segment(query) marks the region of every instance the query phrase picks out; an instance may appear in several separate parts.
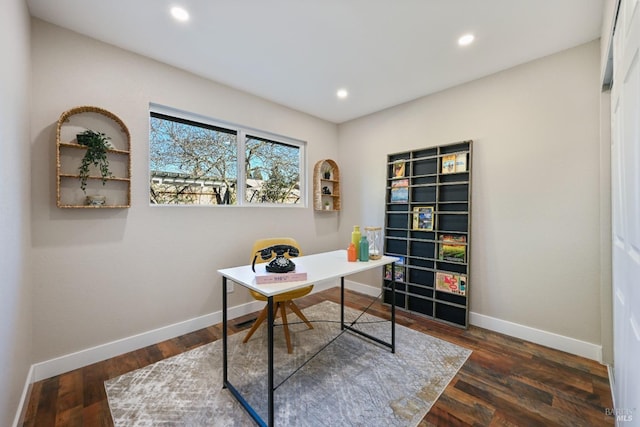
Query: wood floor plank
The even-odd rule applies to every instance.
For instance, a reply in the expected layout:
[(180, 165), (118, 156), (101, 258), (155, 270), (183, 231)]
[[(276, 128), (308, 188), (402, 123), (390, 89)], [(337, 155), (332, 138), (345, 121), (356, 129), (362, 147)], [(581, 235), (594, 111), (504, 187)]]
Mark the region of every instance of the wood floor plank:
[(82, 371), (78, 369), (59, 376), (59, 383), (57, 403), (56, 412), (64, 412), (72, 408), (78, 407), (82, 408), (84, 404)]
[(578, 402), (568, 401), (557, 396), (554, 398), (553, 407), (565, 413), (569, 419), (576, 419), (584, 421), (584, 425), (593, 426), (601, 425), (606, 422), (607, 417), (603, 408), (597, 408), (587, 404), (581, 404)]
[(138, 361), (140, 368), (157, 362), (165, 358), (160, 350), (157, 345), (152, 345), (147, 347), (133, 351), (134, 355)]
[(500, 387), (486, 387), (479, 382), (469, 378), (470, 381), (459, 381), (455, 384), (457, 389), (477, 399), (482, 404), (495, 408), (502, 408), (514, 418), (518, 420), (523, 425), (534, 427), (534, 426), (547, 427), (555, 424), (554, 419), (550, 419), (540, 414), (540, 405), (536, 405), (534, 401), (524, 396), (519, 396), (500, 390)]
[(35, 427), (35, 418), (37, 414), (37, 409), (41, 400), (42, 396), (41, 392), (44, 381), (40, 381), (31, 385), (28, 396), (29, 396), (29, 401), (28, 401), (24, 416), (23, 426), (28, 427)]
[(168, 340), (157, 344), (158, 347), (162, 354), (164, 358), (168, 358), (176, 355), (180, 353), (180, 346), (173, 340)]
[(517, 396), (524, 396), (547, 405), (552, 405), (554, 394), (546, 390), (540, 389), (520, 380), (520, 378), (512, 376), (511, 372), (498, 374), (470, 360), (462, 367), (460, 379), (473, 378), (478, 382), (488, 387), (492, 387), (497, 391), (511, 394)]
[(106, 394), (102, 383), (109, 377), (105, 375), (106, 362), (107, 361), (92, 364), (82, 369), (83, 377), (83, 400), (84, 408), (106, 399)]
[[(451, 419), (456, 423), (461, 423), (464, 425), (488, 425), (492, 420), (495, 410), (494, 406), (488, 405), (479, 405), (476, 398), (454, 386), (449, 386), (445, 392), (438, 400), (434, 406), (443, 412), (455, 416), (447, 417), (439, 416), (438, 423)], [(425, 419), (435, 421), (432, 417), (431, 410)]]
[(40, 394), (40, 399), (38, 403), (34, 420), (34, 426), (51, 426), (55, 425), (58, 391), (59, 377), (55, 377), (44, 380), (42, 386)]
[(566, 389), (570, 389), (575, 392), (587, 394), (593, 392), (593, 384), (591, 376), (584, 372), (571, 367), (564, 366), (552, 360), (542, 359), (538, 358), (533, 363), (520, 365), (514, 369), (514, 375), (531, 378), (536, 378), (538, 382), (549, 387), (556, 387)]
[[(614, 420), (604, 409), (612, 407), (607, 368), (593, 361), (473, 326), (466, 330), (435, 322), (415, 314), (399, 311), (395, 317), (399, 324), (470, 349), (473, 353), (421, 422), (420, 427), (444, 426), (448, 427), (491, 426), (614, 426)], [(33, 384), (22, 427), (71, 426), (113, 426), (104, 386), (105, 380), (156, 362), (207, 343), (221, 339), (222, 333), (221, 325), (217, 324), (182, 336), (152, 345)], [(326, 300), (340, 303), (340, 291), (337, 287), (309, 295), (295, 302), (302, 309)], [(345, 291), (345, 304), (350, 307), (363, 309), (371, 304), (371, 297), (350, 291)], [(228, 330), (230, 334), (247, 330), (258, 313), (253, 313), (234, 320)], [(370, 306), (370, 313), (389, 319), (389, 307), (377, 302)]]
[(116, 377), (128, 372), (135, 370), (141, 367), (139, 362), (134, 352), (130, 352), (122, 355), (120, 355), (106, 361), (105, 366), (105, 375), (109, 378)]
[(82, 405), (78, 405), (58, 412), (56, 418), (55, 427), (83, 427), (83, 411), (84, 407)]
[(444, 407), (436, 406), (431, 408), (431, 409), (427, 415), (418, 425), (418, 427), (432, 427), (436, 426), (459, 427), (471, 427), (473, 424), (465, 422), (453, 414)]
[(83, 426), (88, 427), (113, 427), (113, 422), (106, 398), (104, 400), (96, 402), (88, 406), (83, 408)]
[(593, 385), (594, 393), (597, 397), (597, 402), (600, 408), (613, 408), (613, 403), (609, 380), (608, 378), (603, 378), (599, 376), (595, 376), (593, 380)]

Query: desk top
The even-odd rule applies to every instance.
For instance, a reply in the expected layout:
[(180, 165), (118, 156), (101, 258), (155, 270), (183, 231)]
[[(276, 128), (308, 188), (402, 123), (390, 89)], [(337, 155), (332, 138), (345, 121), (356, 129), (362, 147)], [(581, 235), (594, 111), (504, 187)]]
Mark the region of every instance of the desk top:
[(348, 262), (346, 250), (333, 251), (294, 258), (291, 259), (296, 265), (296, 271), (302, 271), (307, 273), (307, 279), (303, 281), (263, 284), (257, 284), (255, 278), (256, 274), (263, 274), (266, 263), (256, 264), (256, 273), (252, 271), (251, 265), (217, 270), (221, 275), (267, 297), (298, 289), (320, 281), (337, 278), (383, 266), (390, 263), (400, 261), (397, 257), (384, 256), (378, 260), (370, 260), (366, 262)]

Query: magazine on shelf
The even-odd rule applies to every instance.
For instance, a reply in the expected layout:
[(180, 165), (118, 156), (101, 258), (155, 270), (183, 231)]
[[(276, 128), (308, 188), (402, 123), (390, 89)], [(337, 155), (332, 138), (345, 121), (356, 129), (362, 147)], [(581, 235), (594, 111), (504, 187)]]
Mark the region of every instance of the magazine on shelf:
[(467, 153), (459, 153), (456, 155), (455, 168), (455, 172), (466, 172), (467, 170)]
[(401, 179), (392, 182), (391, 188), (390, 201), (396, 203), (404, 203), (408, 202), (408, 191), (409, 183), (408, 179)]
[(453, 154), (449, 155), (444, 155), (441, 160), (442, 165), (441, 169), (441, 173), (444, 174), (452, 173), (456, 171), (456, 154)]
[[(395, 256), (400, 259), (395, 263), (395, 282), (404, 282), (404, 266), (405, 258), (401, 256)], [(391, 280), (391, 264), (386, 264), (384, 271), (384, 280)]]
[(393, 167), (393, 178), (401, 178), (405, 176), (405, 161), (403, 160), (398, 160), (394, 162)]
[(433, 206), (422, 206), (418, 207), (413, 207), (413, 229), (415, 230), (432, 231), (434, 226)]
[(464, 296), (466, 295), (466, 276), (452, 273), (436, 272), (436, 290)]
[(448, 235), (440, 235), (439, 257), (440, 260), (464, 263), (466, 260), (466, 236), (462, 235)]
[(467, 172), (467, 152), (462, 153), (450, 154), (442, 156), (442, 163), (441, 174), (447, 174), (457, 172)]

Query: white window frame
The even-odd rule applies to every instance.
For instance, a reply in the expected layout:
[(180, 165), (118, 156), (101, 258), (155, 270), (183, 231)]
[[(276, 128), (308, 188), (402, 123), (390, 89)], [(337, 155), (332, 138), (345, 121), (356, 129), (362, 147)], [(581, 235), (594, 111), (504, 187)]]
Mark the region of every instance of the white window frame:
[[(150, 204), (151, 206), (164, 207), (267, 207), (308, 208), (307, 176), (308, 170), (306, 154), (306, 141), (301, 140), (253, 128), (228, 122), (154, 103), (149, 103), (149, 120), (152, 113), (162, 114), (179, 119), (188, 120), (236, 132), (237, 154), (237, 163), (236, 168), (238, 172), (236, 193), (237, 203), (233, 205), (223, 205), (175, 204)], [(246, 201), (246, 185), (247, 179), (244, 166), (245, 161), (246, 141), (248, 136), (265, 139), (274, 142), (298, 147), (299, 156), (298, 160), (300, 172), (299, 176), (300, 202), (295, 204), (279, 203), (258, 203)], [(150, 154), (149, 152), (149, 161), (147, 166), (149, 175), (149, 183), (151, 179)]]

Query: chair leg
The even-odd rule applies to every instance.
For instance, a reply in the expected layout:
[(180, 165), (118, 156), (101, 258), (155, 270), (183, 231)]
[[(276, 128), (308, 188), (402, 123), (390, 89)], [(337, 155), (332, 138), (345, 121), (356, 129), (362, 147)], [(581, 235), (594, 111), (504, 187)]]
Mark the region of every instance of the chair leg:
[[(314, 329), (312, 325), (292, 300), (289, 301), (276, 303), (273, 308), (274, 313), (273, 316), (275, 320), (279, 309), (283, 322), (283, 328), (287, 345), (288, 353), (292, 354), (292, 346), (290, 332), (288, 326), (288, 322), (286, 314), (286, 306), (288, 305), (297, 316), (305, 322), (310, 329)], [(247, 342), (259, 327), (266, 319), (268, 306), (266, 304), (264, 308), (260, 313), (253, 325), (243, 340), (243, 344)]]
[(288, 352), (290, 355), (292, 352), (292, 347), (289, 329), (288, 327), (288, 323), (286, 315), (286, 304), (285, 302), (281, 302), (277, 304), (280, 306), (281, 314), (283, 321), (283, 328), (286, 340)]
[(288, 303), (289, 303), (289, 307), (295, 312), (298, 317), (306, 323), (309, 329), (314, 329), (313, 326), (302, 312), (292, 300), (289, 300)]
[(268, 305), (265, 305), (264, 309), (262, 310), (251, 328), (243, 340), (243, 343), (246, 343), (262, 323), (263, 323), (267, 316), (267, 311)]

